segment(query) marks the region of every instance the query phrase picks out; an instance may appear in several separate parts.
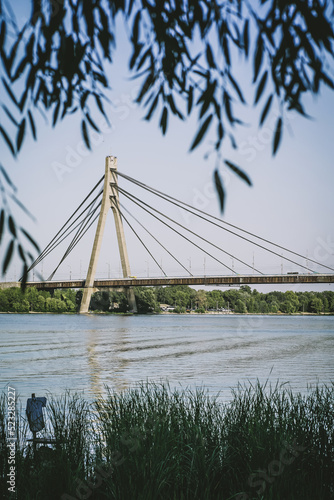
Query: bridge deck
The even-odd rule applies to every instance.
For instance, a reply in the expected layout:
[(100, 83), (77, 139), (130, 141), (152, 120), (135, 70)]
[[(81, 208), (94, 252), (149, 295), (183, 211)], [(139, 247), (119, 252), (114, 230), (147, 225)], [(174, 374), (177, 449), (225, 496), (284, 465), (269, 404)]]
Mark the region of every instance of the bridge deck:
[[(334, 283), (334, 274), (321, 274), (315, 273), (313, 274), (292, 274), (270, 275), (240, 275), (218, 276), (171, 277), (141, 278), (95, 279), (94, 284), (94, 288), (115, 288), (133, 286), (148, 286), (187, 285), (191, 286), (206, 285), (225, 285), (230, 286), (264, 284), (299, 284)], [(35, 287), (39, 289), (74, 288), (83, 288), (86, 280), (66, 280), (62, 281), (27, 282), (27, 287)], [(16, 282), (10, 283), (0, 283), (0, 288), (6, 288), (10, 286), (18, 286), (21, 284)]]

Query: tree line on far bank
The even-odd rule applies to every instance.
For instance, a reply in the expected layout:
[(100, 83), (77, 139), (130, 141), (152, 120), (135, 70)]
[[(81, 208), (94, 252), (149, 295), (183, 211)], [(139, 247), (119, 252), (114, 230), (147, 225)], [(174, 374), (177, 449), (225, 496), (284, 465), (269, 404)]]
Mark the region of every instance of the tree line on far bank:
[[(334, 313), (334, 292), (330, 291), (314, 292), (272, 291), (268, 293), (261, 293), (246, 286), (242, 286), (238, 289), (204, 291), (206, 290), (195, 290), (185, 285), (152, 288), (148, 287), (134, 287), (138, 313), (159, 313), (161, 309), (160, 304), (168, 305), (173, 312), (182, 313), (193, 311), (201, 313), (208, 311), (228, 311), (240, 314), (251, 313), (265, 314), (274, 313), (292, 314), (297, 313), (310, 313), (314, 314), (329, 313)], [(11, 288), (0, 290), (0, 312), (28, 313), (27, 312), (73, 313), (77, 312), (81, 302), (82, 290), (64, 289), (51, 292), (38, 290), (32, 287), (27, 289), (23, 294), (20, 288)], [(108, 291), (98, 291), (92, 295), (90, 310), (96, 312), (104, 312), (125, 313), (129, 311), (126, 292)]]

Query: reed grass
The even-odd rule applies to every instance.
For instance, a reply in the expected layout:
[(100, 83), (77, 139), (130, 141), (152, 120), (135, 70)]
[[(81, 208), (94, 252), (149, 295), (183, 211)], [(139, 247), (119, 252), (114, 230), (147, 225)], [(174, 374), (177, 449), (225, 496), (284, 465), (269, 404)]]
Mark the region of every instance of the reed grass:
[[(334, 498), (334, 384), (310, 388), (305, 395), (295, 393), (285, 385), (253, 384), (237, 387), (229, 403), (222, 403), (219, 398), (210, 397), (203, 387), (196, 390), (171, 389), (168, 384), (147, 383), (120, 393), (108, 390), (107, 395), (90, 405), (80, 395), (68, 393), (59, 398), (48, 397), (47, 414), (47, 430), (57, 441), (52, 450), (42, 447), (34, 454), (31, 445), (26, 442), (29, 432), (24, 421), (18, 421), (17, 464), (17, 499), (63, 499), (168, 500), (208, 499), (229, 500), (265, 499), (276, 500), (329, 500)], [(6, 492), (7, 449), (6, 444), (6, 397), (0, 397), (0, 437), (2, 444), (0, 451), (1, 491)]]

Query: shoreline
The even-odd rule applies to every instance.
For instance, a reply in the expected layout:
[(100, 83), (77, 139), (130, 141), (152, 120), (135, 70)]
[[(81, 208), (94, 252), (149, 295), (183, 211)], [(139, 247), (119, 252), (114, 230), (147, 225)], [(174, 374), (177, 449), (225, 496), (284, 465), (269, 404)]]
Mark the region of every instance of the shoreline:
[[(153, 312), (149, 313), (133, 313), (129, 312), (121, 313), (102, 311), (89, 311), (83, 315), (100, 315), (131, 316), (144, 315), (155, 316), (164, 315), (187, 316), (206, 316), (210, 315), (233, 316), (334, 316), (334, 313), (330, 312), (322, 313), (299, 312), (293, 313), (283, 313), (279, 312), (275, 313), (245, 313), (223, 312), (208, 311), (204, 313), (189, 312), (183, 313), (178, 313), (162, 311), (158, 313)], [(26, 312), (0, 311), (0, 314), (17, 314), (22, 315), (37, 314), (68, 315), (79, 315), (79, 312), (60, 312), (60, 313), (48, 311), (30, 311)]]

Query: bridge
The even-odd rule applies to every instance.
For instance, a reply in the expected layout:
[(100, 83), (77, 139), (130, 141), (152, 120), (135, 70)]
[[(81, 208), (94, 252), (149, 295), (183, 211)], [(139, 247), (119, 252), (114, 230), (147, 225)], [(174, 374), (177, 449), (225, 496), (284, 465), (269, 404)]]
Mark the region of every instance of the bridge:
[[(105, 166), (105, 173), (87, 196), (29, 268), (29, 272), (46, 258), (50, 253), (72, 233), (74, 235), (61, 260), (46, 281), (28, 281), (25, 286), (46, 290), (53, 290), (59, 288), (69, 288), (84, 289), (80, 310), (81, 314), (88, 311), (92, 293), (98, 289), (122, 288), (127, 291), (130, 310), (136, 311), (134, 288), (140, 286), (148, 286), (152, 287), (174, 285), (205, 286), (234, 286), (264, 284), (317, 284), (334, 283), (334, 268), (324, 264), (225, 221), (174, 198), (118, 171), (116, 157), (107, 156)], [(215, 233), (221, 231), (240, 239), (298, 267), (304, 271), (282, 274), (266, 274), (255, 268), (254, 264), (248, 263), (214, 242), (173, 219), (131, 192), (120, 187), (118, 181), (119, 177), (135, 186), (196, 217), (214, 229)], [(138, 208), (164, 225), (164, 231), (172, 231), (218, 264), (228, 270), (232, 274), (220, 273), (213, 275), (194, 276), (188, 268), (156, 237), (126, 208), (120, 202), (120, 195), (133, 204), (137, 214)], [(86, 280), (53, 280), (54, 276), (63, 262), (98, 218), (98, 221)], [(113, 213), (123, 276), (123, 278), (96, 279), (96, 271), (107, 215), (111, 209)], [(123, 222), (129, 227), (161, 272), (162, 277), (146, 278), (132, 276), (124, 233)], [(147, 245), (129, 221), (128, 215), (189, 275), (184, 277), (168, 276)], [(213, 252), (218, 251), (247, 267), (253, 274), (240, 274), (218, 257)], [(0, 288), (11, 286), (20, 286), (19, 282), (0, 283)], [(195, 236), (197, 243), (193, 240)]]
[[(201, 285), (210, 286), (217, 286), (221, 285), (230, 286), (275, 284), (279, 285), (286, 284), (299, 284), (334, 283), (334, 274), (322, 274), (318, 273), (310, 274), (301, 274), (296, 274), (265, 275), (205, 276), (179, 277), (133, 278), (98, 279), (94, 281), (93, 288), (98, 289), (106, 289), (136, 287), (138, 286), (143, 287), (149, 286), (150, 287), (180, 285), (197, 286)], [(27, 282), (26, 287), (34, 287), (40, 290), (48, 290), (72, 288), (80, 289), (85, 287), (85, 280), (67, 280), (55, 281), (38, 281)], [(20, 286), (20, 282), (0, 283), (0, 288), (12, 286)]]

